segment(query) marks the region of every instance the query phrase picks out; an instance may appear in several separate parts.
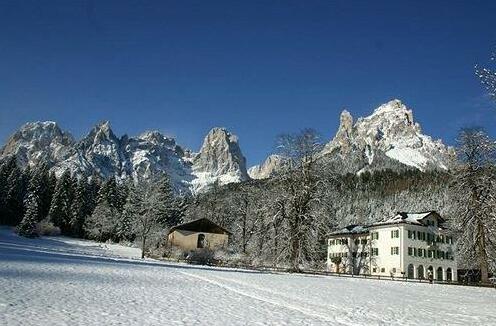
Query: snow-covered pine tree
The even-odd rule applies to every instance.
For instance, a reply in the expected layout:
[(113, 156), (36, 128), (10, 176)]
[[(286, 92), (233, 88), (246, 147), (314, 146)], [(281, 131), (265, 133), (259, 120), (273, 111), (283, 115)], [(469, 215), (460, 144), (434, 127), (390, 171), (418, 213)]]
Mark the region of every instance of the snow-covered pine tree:
[(24, 214), (24, 199), (23, 174), (19, 167), (15, 163), (11, 168), (10, 174), (7, 179), (7, 183), (6, 186), (7, 190), (7, 194), (5, 203), (6, 209), (5, 208), (6, 218), (6, 224), (15, 226), (19, 224)]
[(170, 182), (167, 176), (163, 176), (153, 181), (141, 181), (135, 184), (130, 189), (124, 211), (124, 215), (128, 217), (131, 222), (134, 234), (141, 241), (142, 255), (143, 259), (149, 243), (147, 242), (152, 234), (156, 234), (158, 238), (164, 236), (172, 209), (173, 199), (171, 191)]
[(29, 182), (28, 187), (28, 193), (34, 193), (39, 198), (38, 207), (39, 216), (38, 217), (38, 222), (47, 217), (51, 202), (51, 192), (49, 188), (50, 186), (48, 167), (46, 163), (42, 163), (33, 168)]
[(72, 187), (73, 183), (70, 173), (70, 171), (66, 170), (57, 181), (57, 182), (52, 199), (49, 212), (49, 218), (52, 223), (56, 226), (60, 227), (62, 234), (70, 234), (71, 208), (71, 204), (73, 200), (73, 191)]
[(153, 197), (154, 199), (154, 205), (155, 213), (153, 213), (157, 215), (157, 222), (165, 226), (171, 227), (177, 224), (176, 223), (174, 213), (174, 203), (175, 205), (173, 190), (170, 180), (169, 176), (165, 173), (161, 173), (153, 183), (152, 186), (156, 189)]
[(99, 190), (97, 198), (97, 204), (92, 214), (86, 221), (84, 228), (88, 236), (99, 241), (104, 241), (111, 240), (117, 242), (121, 240), (118, 230), (119, 222), (122, 217), (123, 203), (123, 198), (127, 192), (123, 186), (119, 186), (114, 178), (110, 178), (103, 182), (103, 183)]
[(15, 157), (10, 157), (3, 160), (0, 164), (0, 224), (10, 224), (8, 219), (9, 215), (7, 209), (7, 197), (9, 189), (8, 186), (8, 179), (10, 175), (12, 170), (14, 169), (16, 164)]
[(169, 227), (170, 227), (183, 223), (185, 218), (186, 212), (188, 205), (188, 201), (189, 203), (188, 197), (184, 196), (177, 196), (174, 200), (173, 204), (173, 208), (169, 222)]
[(121, 195), (119, 192), (119, 187), (114, 177), (111, 177), (103, 182), (98, 194), (98, 203), (105, 202), (110, 206), (118, 210), (121, 206)]
[(74, 195), (70, 211), (71, 215), (70, 224), (70, 231), (72, 236), (80, 237), (84, 237), (84, 226), (86, 218), (91, 214), (89, 207), (88, 186), (86, 178), (82, 177), (78, 179), (76, 177), (73, 181)]
[(116, 232), (116, 224), (115, 222), (116, 210), (112, 207), (105, 201), (101, 201), (95, 208), (91, 216), (88, 217), (85, 222), (84, 229), (89, 238), (98, 241), (103, 242), (107, 241), (115, 236)]
[(26, 211), (22, 220), (18, 226), (17, 229), (18, 234), (25, 237), (33, 238), (38, 236), (36, 229), (36, 225), (38, 221), (39, 211), (39, 205), (38, 207), (39, 200), (38, 196), (34, 191), (33, 193), (29, 193), (26, 199), (25, 203)]

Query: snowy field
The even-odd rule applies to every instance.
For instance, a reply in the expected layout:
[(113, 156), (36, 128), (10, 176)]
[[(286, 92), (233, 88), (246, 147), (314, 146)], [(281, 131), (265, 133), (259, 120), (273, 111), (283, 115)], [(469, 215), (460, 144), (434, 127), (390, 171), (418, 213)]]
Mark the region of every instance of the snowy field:
[(248, 324), (297, 325), (496, 325), (496, 290), (492, 289), (327, 277), (268, 273), (216, 268), (208, 268), (138, 259), (139, 250), (59, 237), (48, 237), (33, 240), (20, 238), (4, 227), (0, 232), (0, 325), (7, 325), (209, 325), (244, 325)]

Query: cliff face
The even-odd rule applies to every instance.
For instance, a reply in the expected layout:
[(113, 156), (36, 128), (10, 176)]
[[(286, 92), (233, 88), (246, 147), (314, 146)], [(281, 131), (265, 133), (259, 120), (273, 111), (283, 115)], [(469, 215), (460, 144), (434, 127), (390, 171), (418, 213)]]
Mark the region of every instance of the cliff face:
[(230, 133), (226, 129), (220, 128), (214, 128), (209, 132), (204, 141), (199, 153), (195, 155), (192, 161), (193, 165), (193, 174), (197, 178), (192, 182), (194, 191), (199, 191), (203, 188), (215, 182), (219, 183), (220, 185), (232, 182), (238, 182), (248, 180), (249, 178), (246, 167), (246, 160), (242, 153), (236, 136)]

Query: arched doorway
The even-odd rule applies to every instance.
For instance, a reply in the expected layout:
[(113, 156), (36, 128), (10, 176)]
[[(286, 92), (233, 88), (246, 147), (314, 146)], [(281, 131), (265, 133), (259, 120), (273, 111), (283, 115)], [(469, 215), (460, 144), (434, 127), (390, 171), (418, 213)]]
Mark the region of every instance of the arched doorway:
[(205, 248), (206, 244), (206, 242), (205, 235), (203, 234), (198, 234), (197, 244), (197, 248)]
[(413, 264), (409, 264), (407, 270), (407, 278), (412, 279), (414, 278), (414, 268)]
[(452, 273), (452, 269), (451, 268), (447, 268), (446, 273), (446, 280), (449, 282), (451, 282), (453, 279)]
[(442, 267), (438, 267), (437, 271), (436, 272), (436, 280), (439, 281), (443, 281), (443, 271)]
[(418, 268), (417, 273), (417, 277), (420, 279), (424, 279), (425, 277), (424, 273), (424, 269), (423, 265), (419, 265)]
[(432, 266), (429, 266), (427, 269), (427, 279), (432, 280), (434, 277), (434, 271)]

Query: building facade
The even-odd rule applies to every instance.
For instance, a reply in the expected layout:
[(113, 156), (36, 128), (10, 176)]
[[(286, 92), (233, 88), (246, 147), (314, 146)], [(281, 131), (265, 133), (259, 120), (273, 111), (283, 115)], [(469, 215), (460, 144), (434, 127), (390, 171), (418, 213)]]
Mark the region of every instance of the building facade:
[(168, 244), (186, 251), (190, 251), (198, 249), (209, 249), (213, 250), (220, 249), (227, 249), (230, 232), (220, 226), (205, 218), (201, 218), (193, 221), (175, 226), (170, 229), (168, 236)]
[(422, 279), (430, 279), (444, 281), (457, 281), (457, 264), (454, 250), (455, 246), (453, 238), (448, 229), (444, 227), (444, 219), (435, 211), (418, 213), (409, 213), (401, 212), (392, 218), (387, 220), (369, 225), (351, 225), (331, 234), (328, 240), (328, 253), (327, 262), (328, 270), (332, 272), (355, 274), (365, 274)]

